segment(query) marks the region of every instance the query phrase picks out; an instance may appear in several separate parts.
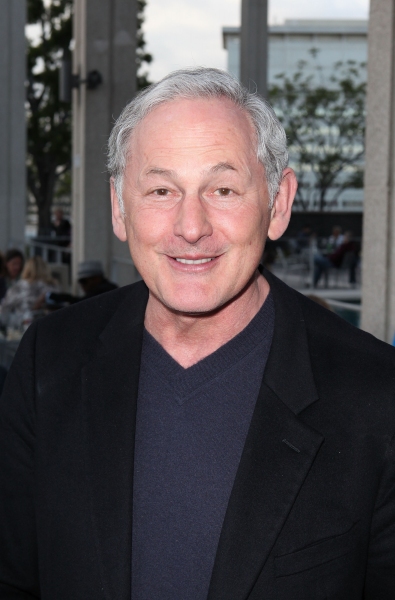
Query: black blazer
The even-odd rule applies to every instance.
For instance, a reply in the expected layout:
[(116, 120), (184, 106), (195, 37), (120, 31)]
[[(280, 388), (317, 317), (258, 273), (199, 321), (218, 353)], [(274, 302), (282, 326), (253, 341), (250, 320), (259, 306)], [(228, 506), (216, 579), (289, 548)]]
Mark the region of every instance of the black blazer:
[[(207, 600), (354, 600), (358, 599), (395, 600), (395, 454), (394, 349), (349, 325), (267, 274), (275, 304), (275, 330), (271, 351), (221, 533)], [(0, 599), (87, 600), (130, 600), (133, 458), (133, 446), (140, 359), (147, 290), (142, 282), (67, 308), (32, 325), (26, 333), (10, 372), (0, 406)]]

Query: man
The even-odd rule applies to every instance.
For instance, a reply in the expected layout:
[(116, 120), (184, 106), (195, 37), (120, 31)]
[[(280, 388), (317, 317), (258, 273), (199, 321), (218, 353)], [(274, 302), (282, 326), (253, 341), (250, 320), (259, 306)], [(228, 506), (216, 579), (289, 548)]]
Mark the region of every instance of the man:
[(341, 244), (337, 246), (334, 251), (327, 255), (319, 253), (314, 256), (314, 286), (317, 286), (323, 272), (327, 277), (329, 268), (334, 268), (338, 269), (348, 267), (349, 269), (349, 284), (356, 284), (356, 269), (358, 261), (358, 250), (357, 245), (353, 238), (353, 233), (350, 231), (346, 231), (342, 237), (343, 239)]
[(101, 262), (96, 260), (83, 261), (78, 264), (77, 277), (79, 283), (84, 293), (84, 296), (76, 296), (66, 293), (50, 292), (45, 295), (45, 302), (47, 307), (54, 310), (91, 298), (100, 294), (115, 290), (118, 286), (105, 277), (103, 267)]
[(109, 147), (113, 224), (116, 235), (127, 242), (143, 282), (83, 302), (30, 326), (10, 373), (1, 407), (0, 462), (1, 476), (0, 598), (178, 600), (389, 599), (395, 598), (394, 349), (359, 331), (258, 269), (266, 237), (277, 239), (287, 228), (297, 182), (287, 163), (284, 131), (270, 108), (225, 73), (211, 68), (176, 72), (146, 90), (126, 107), (112, 131)]
[(107, 279), (104, 275), (103, 267), (100, 261), (92, 260), (79, 262), (77, 277), (80, 285), (85, 294), (85, 298), (89, 298), (97, 295), (111, 291), (117, 288), (118, 286)]
[(57, 207), (54, 211), (53, 223), (51, 228), (54, 233), (55, 237), (67, 238), (59, 242), (59, 245), (68, 246), (70, 245), (70, 239), (71, 231), (71, 225), (69, 220), (64, 217), (64, 212), (62, 208)]

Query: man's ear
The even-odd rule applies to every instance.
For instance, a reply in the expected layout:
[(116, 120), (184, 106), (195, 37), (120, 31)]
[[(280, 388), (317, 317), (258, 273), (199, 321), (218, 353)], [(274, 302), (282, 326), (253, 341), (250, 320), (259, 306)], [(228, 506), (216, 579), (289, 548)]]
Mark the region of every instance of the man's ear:
[(276, 240), (284, 233), (288, 226), (290, 220), (292, 207), (297, 189), (297, 180), (294, 172), (291, 168), (287, 168), (283, 171), (281, 184), (273, 205), (268, 232), (269, 239)]
[(115, 187), (113, 178), (111, 178), (110, 183), (111, 198), (112, 214), (112, 222), (114, 234), (122, 241), (126, 241), (127, 239), (125, 223), (125, 217), (121, 210), (117, 194)]

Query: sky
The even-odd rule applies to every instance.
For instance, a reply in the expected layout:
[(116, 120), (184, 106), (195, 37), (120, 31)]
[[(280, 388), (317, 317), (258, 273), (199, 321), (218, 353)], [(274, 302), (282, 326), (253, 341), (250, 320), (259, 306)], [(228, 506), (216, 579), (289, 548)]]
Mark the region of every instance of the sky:
[[(241, 0), (147, 0), (146, 17), (144, 28), (148, 51), (153, 54), (154, 59), (148, 70), (151, 81), (156, 81), (174, 69), (190, 66), (207, 66), (226, 69), (226, 52), (223, 48), (222, 37), (222, 26), (240, 26)], [(281, 24), (286, 19), (368, 19), (369, 0), (297, 0), (269, 0), (269, 24)]]

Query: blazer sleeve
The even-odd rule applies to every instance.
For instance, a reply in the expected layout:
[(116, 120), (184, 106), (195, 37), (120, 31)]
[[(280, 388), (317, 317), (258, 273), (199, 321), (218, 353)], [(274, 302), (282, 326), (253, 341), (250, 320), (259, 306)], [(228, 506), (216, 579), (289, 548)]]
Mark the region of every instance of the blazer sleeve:
[(38, 566), (38, 554), (35, 521), (34, 477), (35, 419), (35, 394), (34, 355), (36, 332), (34, 323), (25, 334), (12, 364), (0, 402), (0, 600), (15, 600), (40, 598)]
[(395, 594), (395, 435), (388, 443), (383, 472), (381, 477), (380, 486), (376, 500), (371, 529), (364, 599), (369, 600), (395, 600)]

